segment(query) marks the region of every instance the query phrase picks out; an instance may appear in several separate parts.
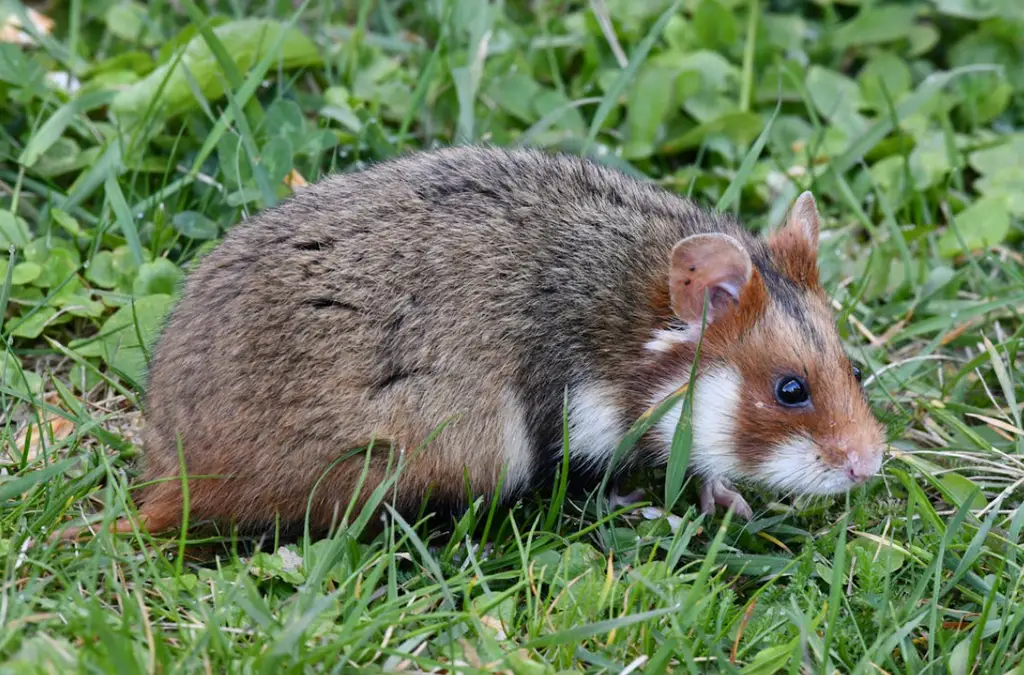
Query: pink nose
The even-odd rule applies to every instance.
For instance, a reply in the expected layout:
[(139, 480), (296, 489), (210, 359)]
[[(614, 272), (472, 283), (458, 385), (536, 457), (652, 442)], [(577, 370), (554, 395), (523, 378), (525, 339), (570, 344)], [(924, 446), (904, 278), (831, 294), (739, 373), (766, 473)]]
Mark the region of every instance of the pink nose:
[(853, 482), (858, 483), (864, 482), (868, 480), (876, 474), (880, 467), (880, 458), (865, 458), (858, 455), (854, 455), (849, 458), (847, 465), (847, 473), (849, 477)]

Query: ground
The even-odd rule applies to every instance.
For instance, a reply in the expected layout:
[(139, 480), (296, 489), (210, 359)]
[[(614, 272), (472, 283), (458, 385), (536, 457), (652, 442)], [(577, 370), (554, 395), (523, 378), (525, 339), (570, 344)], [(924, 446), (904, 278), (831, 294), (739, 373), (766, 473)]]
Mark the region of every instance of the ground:
[[(1, 0), (0, 10), (0, 387), (0, 672), (604, 672), (1024, 673), (1024, 590), (1021, 586), (1024, 462), (1022, 341), (1024, 298), (1024, 4), (998, 1), (594, 0), (590, 2), (447, 0), (137, 2), (110, 0), (25, 5)], [(692, 485), (667, 519), (649, 510), (598, 517), (591, 503), (546, 494), (506, 514), (480, 505), (454, 537), (431, 537), (428, 527), (399, 523), (377, 538), (354, 539), (355, 529), (325, 541), (265, 542), (260, 551), (168, 538), (102, 536), (70, 547), (46, 542), (58, 527), (94, 514), (123, 514), (134, 472), (149, 347), (187, 265), (235, 223), (323, 175), (419, 148), (463, 142), (518, 144), (582, 153), (739, 216), (754, 230), (776, 224), (799, 191), (813, 189), (824, 216), (822, 270), (841, 331), (890, 438), (883, 476), (845, 498), (803, 501), (756, 493), (758, 517), (751, 523), (697, 516)], [(664, 498), (665, 475), (642, 475), (655, 506)]]

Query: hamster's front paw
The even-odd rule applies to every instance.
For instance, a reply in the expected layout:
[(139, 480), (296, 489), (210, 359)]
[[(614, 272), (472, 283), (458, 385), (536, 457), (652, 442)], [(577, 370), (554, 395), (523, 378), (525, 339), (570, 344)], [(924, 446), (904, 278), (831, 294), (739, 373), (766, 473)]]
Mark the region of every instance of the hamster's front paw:
[(746, 520), (752, 519), (753, 515), (751, 508), (741, 494), (735, 490), (730, 482), (724, 479), (706, 479), (701, 487), (700, 502), (703, 513), (710, 516), (716, 512), (716, 505), (720, 505), (726, 508), (733, 507), (736, 514)]
[(619, 494), (618, 487), (613, 486), (609, 494), (608, 499), (609, 505), (612, 510), (616, 510), (622, 507), (630, 506), (645, 501), (645, 490), (639, 489), (624, 495)]

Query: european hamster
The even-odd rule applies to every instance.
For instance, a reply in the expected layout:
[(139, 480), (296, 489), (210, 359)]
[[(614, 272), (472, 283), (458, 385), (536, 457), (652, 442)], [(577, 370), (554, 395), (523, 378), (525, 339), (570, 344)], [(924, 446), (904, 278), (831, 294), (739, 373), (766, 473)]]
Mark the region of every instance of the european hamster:
[[(709, 304), (694, 395), (691, 471), (700, 478), (703, 511), (730, 504), (747, 519), (752, 511), (733, 484), (747, 480), (788, 493), (840, 493), (867, 480), (880, 469), (885, 439), (860, 387), (858, 370), (845, 353), (818, 271), (819, 214), (809, 192), (798, 197), (785, 223), (764, 238), (754, 236), (728, 216), (710, 212), (657, 187), (580, 158), (525, 150), (462, 148), (422, 152), (322, 180), (232, 229), (190, 274), (154, 351), (148, 382), (140, 517), (150, 532), (173, 528), (182, 517), (178, 438), (187, 468), (191, 519), (255, 526), (302, 522), (309, 504), (312, 528), (324, 530), (347, 506), (365, 465), (369, 466), (357, 503), (382, 481), (389, 446), (412, 451), (443, 423), (448, 425), (409, 460), (388, 500), (399, 510), (417, 509), (427, 491), (439, 503), (461, 504), (466, 496), (466, 476), (475, 495), (493, 495), (502, 473), (501, 500), (515, 500), (553, 474), (562, 457), (563, 403), (567, 391), (571, 470), (576, 477), (601, 476), (631, 422), (688, 380), (707, 295)], [(625, 469), (666, 462), (679, 411), (665, 415), (626, 459)], [(384, 456), (365, 462), (365, 452), (337, 462), (348, 451), (371, 444)]]

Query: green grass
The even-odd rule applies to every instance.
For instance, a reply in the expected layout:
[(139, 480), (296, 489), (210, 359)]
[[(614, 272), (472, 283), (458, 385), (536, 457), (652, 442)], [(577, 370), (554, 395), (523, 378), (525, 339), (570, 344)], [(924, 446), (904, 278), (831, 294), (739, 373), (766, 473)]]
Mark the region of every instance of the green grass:
[[(0, 43), (0, 552), (0, 672), (462, 672), (1024, 673), (1022, 355), (1024, 292), (1024, 13), (1016, 3), (758, 0), (473, 1), (309, 0), (298, 14), (290, 1), (132, 2), (71, 0), (48, 10), (57, 26), (28, 49)], [(410, 150), (455, 142), (518, 143), (582, 153), (738, 215), (755, 230), (778, 222), (797, 193), (812, 188), (826, 217), (821, 264), (841, 328), (892, 442), (883, 477), (843, 499), (806, 501), (754, 493), (754, 522), (697, 518), (689, 483), (668, 518), (599, 510), (598, 504), (542, 494), (506, 514), (480, 502), (450, 538), (432, 536), (428, 526), (400, 521), (374, 539), (354, 537), (364, 522), (331, 539), (239, 551), (230, 540), (185, 547), (186, 538), (100, 537), (72, 548), (45, 543), (55, 528), (101, 511), (110, 520), (129, 508), (148, 349), (187, 266), (238, 220), (286, 197), (293, 170), (308, 181)], [(639, 476), (659, 501), (666, 471)], [(0, 16), (24, 15), (22, 4), (4, 0)], [(47, 75), (55, 72), (78, 85), (72, 94)], [(669, 472), (670, 500), (681, 478), (678, 463)]]

